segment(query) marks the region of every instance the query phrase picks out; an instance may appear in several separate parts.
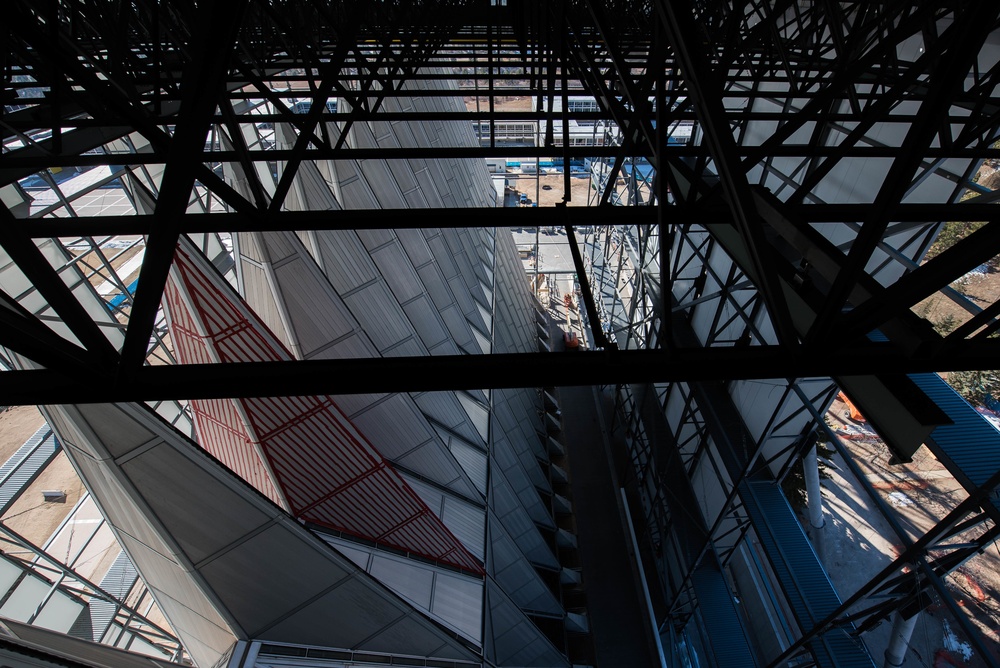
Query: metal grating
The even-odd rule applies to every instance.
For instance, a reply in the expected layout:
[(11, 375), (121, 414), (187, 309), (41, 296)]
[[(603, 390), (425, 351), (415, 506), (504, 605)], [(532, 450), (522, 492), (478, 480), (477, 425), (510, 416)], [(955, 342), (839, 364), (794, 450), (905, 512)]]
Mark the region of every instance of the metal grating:
[(704, 612), (703, 617), (708, 638), (720, 640), (712, 642), (711, 646), (718, 668), (744, 668), (757, 665), (748, 645), (745, 634), (733, 603), (733, 596), (720, 568), (718, 561), (714, 554), (709, 554), (692, 574), (692, 582), (698, 602)]
[[(778, 486), (772, 482), (743, 482), (739, 487), (741, 498), (754, 526), (769, 562), (784, 592), (789, 605), (801, 628), (811, 628), (839, 607), (841, 601), (795, 516)], [(873, 668), (874, 664), (863, 643), (849, 636), (853, 626), (830, 629), (808, 644), (820, 668)]]

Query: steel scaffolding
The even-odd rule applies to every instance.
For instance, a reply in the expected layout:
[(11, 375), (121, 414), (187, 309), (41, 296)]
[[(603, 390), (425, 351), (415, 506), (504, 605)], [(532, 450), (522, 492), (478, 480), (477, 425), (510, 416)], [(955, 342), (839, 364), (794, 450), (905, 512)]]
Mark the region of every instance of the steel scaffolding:
[[(983, 164), (1000, 160), (1000, 6), (986, 2), (860, 2), (756, 0), (741, 2), (556, 0), (540, 3), (468, 0), (380, 3), (346, 1), (94, 3), (12, 1), (5, 5), (0, 213), (0, 345), (32, 363), (3, 372), (1, 405), (145, 401), (185, 434), (192, 433), (187, 402), (195, 400), (524, 387), (526, 368), (537, 387), (597, 385), (614, 394), (625, 447), (619, 462), (661, 633), (676, 660), (690, 650), (712, 665), (871, 664), (863, 640), (888, 617), (942, 605), (984, 663), (999, 666), (995, 649), (945, 584), (945, 577), (992, 545), (1000, 526), (995, 490), (1000, 478), (1000, 437), (953, 396), (935, 372), (1000, 368), (1000, 301), (970, 300), (953, 282), (1000, 254), (997, 191), (978, 181)], [(189, 236), (234, 286), (241, 284), (230, 241), (238, 232), (456, 228), (563, 228), (573, 249), (591, 352), (579, 354), (517, 352), (389, 358), (177, 364), (161, 308), (178, 239)], [(562, 205), (551, 207), (344, 210), (308, 204), (297, 187), (308, 166), (339, 161), (505, 158), (515, 152), (524, 158), (551, 159), (562, 176)], [(837, 591), (780, 492), (820, 439), (829, 444), (887, 523), (899, 552), (860, 589)], [(896, 460), (906, 461), (923, 442), (947, 468), (965, 494), (918, 536), (869, 482), (824, 416), (841, 388), (869, 417)], [(355, 124), (407, 124), (422, 121), (476, 128), (480, 146), (360, 145), (350, 140)], [(951, 332), (938, 332), (916, 305), (939, 293), (967, 314)], [(924, 259), (944, 223), (989, 222), (932, 259)], [(418, 110), (388, 101), (450, 96), (466, 96), (466, 111)], [(586, 161), (592, 172), (588, 202), (572, 198), (571, 165)], [(538, 129), (534, 146), (509, 147), (505, 128), (518, 123)], [(570, 122), (593, 124), (593, 146), (569, 141)], [(739, 637), (730, 656), (711, 646), (716, 637)], [(532, 100), (530, 108), (511, 110), (502, 101), (511, 95)], [(768, 636), (750, 621), (756, 612), (773, 621)], [(581, 95), (597, 106), (570, 106)]]

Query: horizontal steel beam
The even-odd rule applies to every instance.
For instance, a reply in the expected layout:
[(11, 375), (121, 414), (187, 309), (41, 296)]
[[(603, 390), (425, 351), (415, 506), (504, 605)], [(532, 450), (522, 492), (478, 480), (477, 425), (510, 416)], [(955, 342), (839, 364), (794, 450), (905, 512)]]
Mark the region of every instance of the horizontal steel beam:
[[(551, 207), (479, 208), (312, 211), (188, 213), (177, 224), (184, 233), (375, 229), (490, 228), (563, 227), (567, 221), (574, 226), (627, 225), (649, 225), (657, 222), (657, 206), (631, 207), (607, 206), (603, 207), (568, 207), (564, 210)], [(153, 215), (114, 216), (102, 215), (71, 218), (42, 218), (26, 221), (16, 233), (36, 238), (149, 234), (155, 228)], [(943, 221), (994, 221), (1000, 218), (1000, 206), (992, 204), (902, 204), (893, 209), (892, 220), (902, 223), (911, 223), (916, 226)], [(870, 206), (856, 204), (800, 204), (786, 206), (785, 211), (800, 220), (812, 223), (836, 223), (862, 221)], [(727, 224), (728, 207), (700, 205), (668, 206), (665, 214), (668, 224), (696, 222), (710, 229), (717, 224)]]
[(1000, 368), (1000, 340), (917, 359), (885, 343), (864, 343), (811, 353), (769, 346), (681, 349), (672, 354), (656, 350), (638, 350), (443, 356), (158, 366), (146, 366), (118, 378), (112, 369), (105, 377), (73, 377), (49, 370), (11, 371), (0, 374), (0, 405), (15, 405), (204, 399), (230, 397), (295, 396), (535, 387), (610, 385), (625, 383), (652, 383), (845, 376)]
[[(624, 225), (648, 224), (655, 221), (656, 209), (652, 207), (567, 207), (566, 211), (552, 207), (399, 209), (320, 211), (290, 211), (249, 213), (231, 212), (185, 214), (176, 224), (185, 233), (323, 230), (470, 228), (563, 227), (568, 220), (574, 226)], [(153, 215), (119, 216), (104, 215), (91, 217), (34, 219), (26, 222), (17, 233), (36, 238), (147, 234), (155, 227)]]
[[(572, 159), (603, 157), (614, 158), (621, 152), (621, 147), (612, 145), (592, 146), (581, 145), (565, 147), (514, 147), (510, 146), (394, 148), (310, 148), (305, 153), (303, 160), (446, 159), (469, 159), (522, 157), (551, 158), (565, 155)], [(4, 155), (4, 168), (12, 170), (39, 170), (51, 167), (162, 164), (168, 159), (163, 152), (150, 153), (21, 155), (12, 151)], [(734, 149), (739, 156), (756, 162), (772, 157), (808, 158), (833, 156), (843, 158), (897, 158), (907, 153), (906, 148), (881, 146), (821, 147), (788, 144), (778, 147), (738, 146)], [(245, 157), (254, 162), (288, 161), (293, 157), (291, 149), (240, 151), (205, 151), (196, 157), (203, 163), (239, 162)], [(1000, 159), (1000, 149), (985, 146), (974, 148), (929, 148), (919, 153), (925, 159)], [(708, 148), (699, 145), (671, 144), (661, 149), (661, 155), (672, 157), (709, 157)], [(631, 156), (649, 158), (654, 155), (648, 145), (639, 142), (627, 154)], [(11, 181), (0, 181), (1, 186)]]

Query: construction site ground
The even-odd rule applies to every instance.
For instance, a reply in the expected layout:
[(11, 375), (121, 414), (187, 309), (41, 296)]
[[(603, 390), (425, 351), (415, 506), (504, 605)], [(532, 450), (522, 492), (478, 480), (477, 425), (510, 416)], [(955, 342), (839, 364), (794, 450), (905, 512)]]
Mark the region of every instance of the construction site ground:
[[(810, 531), (812, 540), (843, 600), (849, 597), (894, 560), (905, 546), (838, 453), (831, 457), (832, 466), (825, 466), (823, 479), (825, 528)], [(892, 509), (909, 541), (923, 535), (966, 497), (966, 492), (924, 445), (919, 449), (910, 463), (892, 465), (890, 449), (861, 423), (850, 419), (847, 405), (837, 399), (826, 417), (833, 430), (847, 429), (858, 436), (843, 441), (862, 474), (879, 497)], [(962, 613), (980, 630), (995, 661), (1000, 661), (1000, 549), (994, 542), (985, 553), (975, 556), (943, 580)], [(932, 602), (919, 616), (908, 651), (905, 667), (974, 667), (990, 665), (972, 648), (956, 620), (939, 596), (932, 594)], [(893, 621), (887, 620), (864, 637), (876, 663), (881, 663)], [(962, 542), (960, 535), (947, 542)]]

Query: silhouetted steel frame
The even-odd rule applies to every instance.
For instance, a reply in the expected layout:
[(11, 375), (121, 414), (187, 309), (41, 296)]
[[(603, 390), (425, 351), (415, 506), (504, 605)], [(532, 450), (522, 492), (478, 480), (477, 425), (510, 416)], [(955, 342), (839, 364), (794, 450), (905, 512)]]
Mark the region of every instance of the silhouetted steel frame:
[[(532, 385), (589, 384), (736, 378), (794, 377), (882, 371), (908, 372), (1000, 367), (1000, 347), (981, 335), (967, 342), (963, 337), (980, 325), (995, 331), (1000, 308), (994, 303), (945, 340), (946, 346), (922, 360), (888, 347), (832, 343), (821, 355), (808, 353), (789, 355), (777, 347), (762, 346), (757, 350), (682, 350), (689, 362), (655, 351), (622, 351), (572, 357), (528, 355), (499, 356), (486, 360), (433, 358), (327, 364), (290, 363), (252, 369), (231, 369), (195, 366), (161, 371), (139, 367), (160, 292), (155, 289), (168, 254), (169, 239), (188, 232), (293, 229), (349, 229), (365, 226), (389, 228), (399, 224), (399, 212), (263, 212), (212, 176), (209, 170), (198, 167), (198, 177), (209, 190), (235, 210), (232, 214), (182, 214), (190, 190), (166, 188), (162, 194), (163, 210), (154, 215), (113, 220), (109, 217), (35, 221), (29, 226), (5, 220), (3, 242), (33, 282), (85, 345), (85, 349), (41, 333), (49, 331), (28, 313), (4, 313), (4, 326), (21, 329), (4, 333), (3, 342), (51, 366), (50, 370), (10, 373), (0, 395), (6, 404), (170, 398), (194, 396), (233, 396), (233, 382), (246, 394), (385, 391), (391, 383), (378, 379), (386, 368), (403, 366), (425, 376), (434, 375), (440, 387), (514, 387), (526, 384), (524, 373), (510, 374), (507, 368), (537, 368)], [(908, 275), (838, 324), (859, 335), (931, 292), (945, 288), (950, 279), (974, 267), (1000, 243), (994, 230), (999, 217), (989, 207), (995, 196), (983, 195), (977, 203), (932, 205), (898, 203), (925, 159), (1000, 157), (1000, 150), (964, 145), (959, 141), (928, 149), (944, 105), (953, 104), (958, 93), (945, 94), (933, 87), (910, 93), (909, 99), (920, 100), (932, 113), (881, 117), (876, 93), (859, 93), (854, 88), (876, 59), (892, 51), (900, 39), (917, 31), (934, 13), (932, 4), (923, 4), (907, 15), (860, 59), (849, 57), (862, 44), (863, 31), (844, 35), (837, 29), (829, 30), (837, 56), (832, 79), (815, 91), (804, 90), (802, 80), (760, 72), (730, 80), (750, 85), (750, 91), (705, 89), (697, 109), (674, 112), (677, 119), (699, 119), (712, 133), (731, 123), (774, 119), (785, 123), (765, 146), (726, 145), (725, 132), (715, 138), (717, 147), (663, 147), (639, 143), (626, 152), (667, 162), (688, 156), (703, 163), (710, 157), (732, 173), (730, 188), (738, 218), (752, 220), (753, 212), (741, 195), (740, 171), (768, 161), (771, 156), (801, 157), (810, 162), (811, 181), (845, 157), (890, 157), (904, 160), (884, 187), (875, 211), (871, 205), (804, 204), (807, 189), (801, 181), (788, 209), (805, 222), (866, 221), (866, 228), (880, 228), (885, 221), (989, 220), (993, 222), (960, 249), (941, 256)], [(235, 151), (206, 153), (195, 131), (183, 149), (158, 128), (176, 118), (160, 112), (180, 100), (178, 88), (171, 82), (164, 91), (154, 85), (149, 110), (137, 105), (129, 109), (126, 99), (113, 99), (88, 108), (94, 119), (75, 122), (83, 134), (61, 133), (59, 123), (52, 122), (51, 156), (28, 150), (0, 157), (0, 186), (48, 166), (171, 164), (199, 165), (220, 160), (242, 161), (333, 158), (478, 157), (508, 155), (510, 149), (359, 150), (318, 147), (286, 151), (250, 151), (239, 145)], [(151, 286), (137, 302), (126, 348), (129, 377), (110, 380), (115, 370), (114, 357), (90, 320), (72, 305), (73, 295), (53, 270), (27, 247), (31, 238), (147, 233), (166, 240), (147, 249), (150, 269), (144, 268), (144, 285)], [(476, 213), (439, 211), (422, 219), (410, 213), (411, 226), (540, 225), (592, 220), (596, 216), (627, 217), (629, 224), (659, 224), (663, 239), (663, 217), (718, 215), (711, 206), (666, 207), (661, 196), (659, 206), (646, 211), (546, 211), (542, 209)], [(851, 120), (865, 127), (876, 121), (908, 123), (919, 127), (912, 132), (925, 140), (917, 146), (862, 146), (853, 139), (834, 147), (780, 146), (802, 124), (815, 121), (817, 134), (830, 124)], [(329, 114), (318, 108), (305, 122), (384, 120), (499, 120), (521, 118), (552, 119), (550, 112), (500, 113), (491, 107), (487, 114), (392, 114), (356, 108), (351, 114)], [(788, 82), (789, 96), (809, 100), (804, 108), (779, 112), (723, 112), (719, 103), (728, 97), (773, 97), (775, 92), (758, 90), (759, 83)], [(82, 156), (79, 147), (98, 147), (109, 138), (101, 130), (144, 128), (154, 150), (144, 154)], [(525, 88), (525, 93), (541, 95), (552, 90), (540, 84), (566, 63), (559, 59), (559, 49), (544, 49), (529, 61), (539, 74), (537, 83)], [(176, 83), (181, 70), (178, 58), (161, 51), (158, 40), (150, 48), (137, 39), (130, 48), (154, 56), (155, 73)], [(459, 11), (448, 17), (456, 30), (474, 19), (499, 30), (508, 16), (501, 9), (481, 7)], [(196, 125), (257, 123), (265, 117), (223, 113), (220, 118), (207, 102), (198, 111)], [(615, 54), (596, 48), (590, 65), (604, 67), (629, 89), (639, 84), (623, 73)], [(54, 72), (69, 71), (74, 65), (66, 54), (53, 49), (36, 53), (35, 58)], [(623, 147), (563, 147), (563, 157), (624, 156)], [(49, 104), (55, 119), (81, 109), (58, 85)], [(724, 63), (749, 62), (759, 69), (768, 65), (765, 57), (753, 62), (749, 49), (743, 54), (732, 40), (719, 58)], [(859, 251), (844, 272), (840, 292), (851, 284), (870, 254)], [(365, 381), (334, 387), (316, 377), (346, 370)], [(809, 11), (817, 24), (827, 15), (835, 22), (839, 4), (828, 0)], [(10, 114), (3, 122), (14, 131), (39, 127), (27, 114)], [(294, 58), (253, 61), (257, 68), (276, 71), (296, 65)], [(487, 56), (493, 59), (509, 34), (498, 31), (488, 45)], [(797, 64), (784, 48), (776, 56), (786, 72), (796, 72)], [(850, 100), (853, 114), (834, 113), (830, 107), (842, 97)], [(607, 98), (611, 90), (584, 82), (581, 92)], [(420, 93), (382, 88), (380, 95), (448, 95), (448, 91)], [(571, 113), (564, 109), (561, 118), (607, 118), (608, 114)], [(110, 382), (97, 388), (90, 373), (104, 369)], [(738, 29), (733, 13), (720, 24), (726, 35)], [(660, 81), (683, 88), (686, 82), (672, 71)], [(469, 44), (480, 50), (482, 31), (468, 31)], [(30, 338), (37, 333), (43, 342), (52, 344), (48, 356)], [(881, 235), (865, 230), (866, 246), (879, 242)], [(596, 31), (579, 36), (584, 41), (599, 45)], [(745, 238), (758, 241), (748, 222), (742, 225)], [(489, 75), (490, 84), (512, 76), (492, 71)], [(221, 58), (208, 55), (209, 69), (222, 67)], [(634, 104), (631, 123), (646, 127)], [(552, 149), (537, 149), (525, 153), (548, 158)], [(956, 192), (972, 177), (968, 172), (958, 177)], [(411, 79), (450, 78), (409, 72)], [(365, 62), (364, 50), (358, 46), (354, 66)], [(246, 92), (228, 92), (229, 100), (244, 100)], [(697, 57), (683, 40), (679, 42), (680, 52)], [(288, 114), (272, 114), (267, 121), (291, 120)], [(397, 55), (397, 65), (405, 66), (412, 54)], [(913, 78), (924, 72), (919, 66), (903, 72)], [(993, 23), (978, 17), (968, 19), (987, 28)], [(941, 42), (930, 42), (937, 51), (926, 56), (941, 56)], [(461, 50), (463, 37), (454, 37), (450, 44)], [(982, 111), (984, 99), (972, 97), (972, 104)], [(946, 79), (953, 64), (943, 64), (940, 70)], [(760, 21), (759, 33), (770, 29), (769, 21)], [(397, 389), (419, 389), (416, 380)], [(255, 384), (247, 382), (249, 376), (266, 379)], [(995, 129), (997, 110), (988, 115)], [(807, 66), (818, 69), (819, 55)], [(816, 44), (816, 50), (832, 48), (830, 44)], [(239, 75), (228, 78), (231, 84), (239, 83)], [(896, 73), (886, 72), (885, 85)], [(661, 2), (656, 11), (670, 10)], [(493, 87), (492, 93), (511, 90)], [(896, 308), (875, 307), (896, 304)]]

